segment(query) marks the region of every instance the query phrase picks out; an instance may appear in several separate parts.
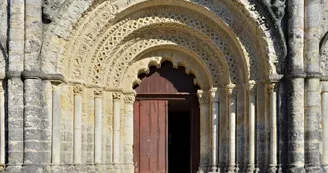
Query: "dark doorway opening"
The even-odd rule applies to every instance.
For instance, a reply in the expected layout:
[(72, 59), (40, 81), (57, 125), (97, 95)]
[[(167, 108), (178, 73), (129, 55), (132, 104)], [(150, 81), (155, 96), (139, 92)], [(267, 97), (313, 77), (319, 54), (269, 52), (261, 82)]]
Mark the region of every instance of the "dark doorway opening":
[(135, 85), (133, 89), (137, 92), (137, 96), (134, 109), (134, 146), (133, 150), (134, 154), (135, 173), (196, 173), (199, 165), (200, 151), (200, 128), (199, 105), (196, 93), (200, 86), (194, 85), (194, 78), (196, 77), (191, 74), (186, 74), (184, 67), (173, 68), (173, 64), (169, 62), (163, 62), (160, 68), (150, 67), (150, 72), (147, 74), (140, 73), (139, 77), (141, 81), (140, 85)]
[(190, 117), (190, 112), (170, 112), (170, 108), (169, 110), (168, 117), (168, 153), (168, 163), (169, 173), (190, 173)]

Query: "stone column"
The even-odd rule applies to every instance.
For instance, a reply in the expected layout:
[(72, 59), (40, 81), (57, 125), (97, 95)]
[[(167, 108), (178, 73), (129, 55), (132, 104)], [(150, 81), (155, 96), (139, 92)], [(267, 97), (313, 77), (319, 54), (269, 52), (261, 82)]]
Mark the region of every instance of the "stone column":
[(322, 123), (322, 144), (323, 148), (322, 153), (322, 162), (321, 160), (322, 167), (324, 170), (324, 171), (328, 173), (328, 81), (326, 80), (327, 81), (322, 81), (322, 86), (321, 101), (321, 105)]
[(305, 124), (305, 166), (306, 172), (322, 172), (320, 160), (320, 153), (319, 149), (321, 138), (320, 140), (321, 130), (319, 126), (320, 124), (321, 108), (320, 110), (321, 103), (320, 96), (320, 80), (319, 76), (314, 76), (309, 76), (306, 80), (306, 95)]
[(320, 76), (321, 78), (320, 69), (320, 57), (319, 53), (320, 37), (320, 16), (322, 7), (321, 4), (321, 0), (305, 0), (305, 28), (304, 33), (305, 37), (304, 44), (304, 57), (306, 64), (306, 71), (307, 75), (305, 89), (306, 87), (305, 104), (306, 102), (305, 115), (305, 168), (307, 172), (322, 172), (320, 160), (320, 152), (319, 150), (321, 130), (319, 126), (321, 113), (320, 107), (321, 103), (320, 96)]
[(248, 95), (248, 102), (249, 110), (248, 108), (249, 113), (248, 122), (248, 159), (247, 172), (249, 173), (253, 173), (255, 170), (255, 124), (256, 124), (255, 120), (256, 112), (255, 114), (256, 100), (256, 93), (255, 82), (253, 81), (252, 80), (249, 84), (247, 93)]
[(23, 161), (23, 138), (24, 140), (23, 131), (23, 124), (24, 102), (23, 98), (24, 86), (23, 82), (21, 78), (21, 73), (24, 69), (24, 47), (25, 33), (24, 35), (25, 27), (25, 1), (8, 1), (8, 5), (10, 14), (9, 22), (10, 30), (8, 37), (8, 72), (6, 72), (7, 82), (7, 86), (8, 116), (8, 131), (7, 135), (12, 137), (9, 138), (7, 143), (8, 147), (8, 164), (6, 170), (14, 172), (20, 172)]
[(133, 156), (133, 134), (134, 136), (133, 129), (133, 114), (134, 104), (136, 93), (131, 93), (129, 94), (125, 94), (124, 97), (125, 108), (124, 123), (124, 162), (126, 163), (126, 167), (127, 173), (134, 173)]
[(304, 166), (304, 80), (303, 76), (297, 75), (290, 81), (289, 87), (288, 92), (289, 90), (289, 97), (287, 97), (288, 101), (288, 152), (289, 172), (294, 173), (305, 173)]
[(95, 163), (98, 164), (102, 163), (102, 115), (102, 97), (103, 91), (100, 89), (95, 89), (94, 91), (95, 107), (94, 112), (95, 110), (95, 131), (94, 136), (95, 134), (94, 140), (95, 144)]
[(269, 111), (270, 111), (269, 117), (270, 121), (270, 151), (269, 168), (269, 172), (272, 173), (276, 173), (277, 169), (277, 160), (278, 162), (277, 155), (277, 150), (278, 146), (277, 139), (277, 84), (275, 83), (271, 83), (268, 87), (269, 94), (270, 100), (270, 107)]
[(228, 113), (229, 119), (229, 126), (228, 124), (229, 132), (229, 149), (228, 172), (230, 173), (234, 173), (236, 168), (236, 135), (235, 137), (236, 131), (236, 107), (236, 93), (234, 90), (234, 85), (229, 85), (227, 88), (228, 99), (228, 103), (229, 115)]
[(113, 98), (114, 112), (113, 129), (113, 161), (114, 163), (118, 163), (121, 161), (120, 156), (120, 132), (121, 126), (120, 128), (121, 120), (120, 122), (121, 116), (121, 100), (122, 94), (120, 93), (113, 93)]
[(0, 80), (0, 166), (3, 167), (5, 163), (5, 104), (4, 93), (3, 82), (4, 81)]
[(61, 86), (59, 85), (53, 84), (52, 87), (53, 87), (52, 94), (52, 164), (59, 164), (60, 162), (60, 145), (61, 141), (60, 137), (61, 137), (60, 125), (61, 107)]
[(218, 134), (219, 116), (219, 91), (217, 88), (213, 88), (210, 90), (211, 94), (212, 114), (211, 118), (212, 118), (212, 158), (212, 164), (211, 173), (213, 173), (220, 172), (220, 168), (218, 168), (218, 148), (218, 138), (219, 132)]
[(296, 0), (288, 0), (288, 43), (289, 51), (288, 74), (289, 74), (287, 82), (288, 86), (288, 95), (287, 99), (288, 103), (288, 172), (302, 173), (305, 171), (304, 168), (304, 76), (304, 61), (303, 57), (304, 47), (304, 1)]
[(81, 164), (82, 162), (82, 157), (81, 159), (82, 153), (81, 149), (82, 147), (82, 124), (82, 98), (83, 86), (79, 85), (75, 85), (73, 91), (74, 89), (74, 147), (73, 145), (74, 151), (74, 164)]
[(199, 169), (198, 173), (202, 173), (207, 172), (207, 170), (210, 158), (210, 153), (211, 155), (210, 148), (210, 136), (209, 131), (210, 133), (209, 126), (210, 126), (209, 121), (210, 123), (209, 116), (209, 93), (202, 90), (198, 90), (198, 93), (197, 91), (200, 107), (200, 160)]

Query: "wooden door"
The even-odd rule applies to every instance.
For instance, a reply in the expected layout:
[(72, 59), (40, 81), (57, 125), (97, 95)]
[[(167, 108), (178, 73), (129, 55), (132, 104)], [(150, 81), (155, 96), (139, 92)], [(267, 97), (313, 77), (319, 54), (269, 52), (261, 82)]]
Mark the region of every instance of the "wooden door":
[(134, 147), (133, 151), (134, 153), (134, 157), (135, 173), (168, 173), (168, 147), (167, 143), (168, 123), (168, 116), (167, 101), (163, 100), (144, 100), (142, 101), (136, 101), (134, 105)]

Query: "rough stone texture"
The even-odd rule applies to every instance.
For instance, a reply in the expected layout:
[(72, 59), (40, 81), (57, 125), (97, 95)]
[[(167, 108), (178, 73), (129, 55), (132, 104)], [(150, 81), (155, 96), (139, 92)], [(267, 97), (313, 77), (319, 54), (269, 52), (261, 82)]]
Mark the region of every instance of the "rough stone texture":
[[(117, 93), (124, 95), (133, 92), (133, 86), (140, 84), (139, 73), (148, 73), (150, 65), (160, 68), (162, 61), (171, 61), (175, 67), (183, 66), (187, 74), (192, 73), (195, 77), (194, 83), (198, 85), (203, 93), (199, 99), (201, 114), (201, 150), (200, 173), (208, 171), (210, 167), (219, 166), (221, 172), (268, 172), (270, 167), (277, 166), (278, 172), (322, 172), (321, 167), (327, 172), (328, 156), (323, 155), (328, 150), (325, 146), (327, 117), (325, 109), (327, 105), (321, 103), (320, 87), (326, 80), (328, 72), (328, 24), (327, 20), (328, 0), (301, 1), (297, 0), (246, 0), (220, 1), (196, 0), (78, 0), (2, 0), (0, 4), (0, 81), (4, 80), (5, 104), (0, 106), (0, 110), (5, 109), (5, 127), (6, 145), (0, 145), (0, 151), (6, 150), (5, 167), (4, 172), (98, 172), (129, 173), (133, 172), (131, 145), (132, 121), (132, 101), (117, 97)], [(220, 88), (219, 121), (218, 136), (214, 138), (211, 129), (211, 107), (207, 93), (213, 88)], [(95, 90), (103, 90), (101, 128), (95, 124)], [(265, 88), (271, 81), (271, 76), (286, 75), (282, 80), (273, 81), (280, 83), (276, 99), (270, 99), (269, 94)], [(255, 81), (257, 85), (257, 92), (254, 96), (254, 111), (249, 110), (249, 97), (244, 93), (249, 85)], [(53, 141), (56, 127), (61, 129), (57, 131), (60, 147), (57, 160), (60, 164), (52, 164), (54, 154)], [(234, 106), (229, 106), (229, 98), (224, 90), (228, 86), (235, 86), (238, 91)], [(78, 119), (73, 115), (81, 109), (81, 140), (74, 141), (76, 134), (75, 126)], [(53, 103), (51, 87), (60, 84), (60, 103)], [(60, 119), (54, 129), (52, 120), (58, 106)], [(76, 92), (80, 92), (81, 106), (77, 109), (74, 98)], [(218, 139), (218, 158), (214, 158), (216, 149), (210, 143), (214, 139)], [(81, 164), (74, 165), (74, 156), (81, 154)], [(95, 164), (100, 158), (95, 159), (96, 147), (101, 154), (101, 164)], [(277, 133), (270, 128), (273, 119), (277, 120)], [(276, 100), (277, 110), (269, 109)], [(99, 139), (99, 131), (101, 131), (101, 144), (96, 144)], [(212, 164), (211, 160), (218, 159), (218, 165)], [(81, 146), (81, 153), (77, 153), (76, 146)], [(273, 157), (275, 146), (278, 154)], [(271, 139), (278, 139), (277, 143), (272, 143)], [(271, 112), (277, 111), (277, 115)]]

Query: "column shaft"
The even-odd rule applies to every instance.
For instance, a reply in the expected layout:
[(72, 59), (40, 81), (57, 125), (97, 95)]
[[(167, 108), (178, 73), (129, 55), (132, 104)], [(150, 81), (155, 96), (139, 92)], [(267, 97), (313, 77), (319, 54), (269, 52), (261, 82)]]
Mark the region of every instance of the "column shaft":
[(254, 84), (250, 84), (250, 85), (248, 93), (249, 101), (248, 101), (249, 106), (248, 129), (249, 129), (248, 133), (248, 145), (249, 143), (248, 150), (249, 150), (248, 155), (248, 165), (247, 172), (252, 173), (254, 172), (255, 168), (255, 105), (256, 107), (255, 89)]
[(288, 80), (289, 84), (288, 93), (288, 136), (288, 171), (291, 172), (300, 173), (304, 172), (304, 77), (303, 79), (304, 71), (304, 58), (303, 54), (304, 50), (304, 0), (290, 0), (287, 2), (288, 6), (288, 43), (289, 51), (288, 74), (290, 75)]
[(289, 168), (289, 172), (296, 173), (305, 173), (304, 166), (304, 78), (295, 78), (290, 80), (290, 84), (288, 102), (288, 140), (288, 156)]
[(269, 112), (270, 110), (270, 117), (269, 115), (270, 121), (270, 158), (269, 162), (270, 170), (268, 170), (272, 173), (275, 173), (277, 169), (277, 143), (277, 105), (276, 107), (277, 101), (277, 97), (276, 84), (272, 84), (269, 86), (270, 100), (270, 107)]
[(210, 145), (209, 132), (210, 132), (208, 123), (210, 122), (209, 115), (209, 94), (200, 90), (199, 92), (198, 90), (198, 95), (200, 106), (200, 158), (199, 171), (200, 173), (207, 172), (207, 170), (210, 158), (211, 151), (210, 150)]
[(217, 172), (218, 170), (218, 136), (219, 112), (219, 94), (217, 88), (213, 88), (212, 90), (211, 88), (211, 95), (212, 113), (212, 117), (211, 115), (212, 121), (212, 168), (211, 172)]
[(58, 86), (53, 86), (52, 97), (52, 163), (55, 164), (59, 164), (60, 162), (60, 145), (61, 141), (60, 139), (61, 133), (60, 129), (60, 125), (61, 107), (60, 109), (61, 103), (61, 88)]
[(320, 122), (320, 117), (321, 113), (320, 106), (321, 102), (320, 97), (320, 79), (318, 78), (307, 78), (306, 81), (306, 98), (305, 127), (305, 167), (307, 172), (322, 172), (321, 168), (320, 157), (320, 150), (319, 152), (321, 130), (319, 126)]
[(228, 96), (229, 114), (229, 163), (228, 172), (231, 173), (235, 172), (236, 162), (236, 135), (235, 137), (236, 131), (236, 95), (230, 87), (229, 90)]
[(81, 97), (82, 91), (82, 86), (77, 86), (75, 87), (74, 104), (74, 163), (77, 164), (81, 164), (82, 162), (82, 157), (81, 159), (82, 154), (81, 150), (82, 146), (82, 134), (81, 130), (82, 126), (82, 95)]
[[(324, 171), (328, 172), (328, 92), (327, 87), (323, 87), (323, 91), (321, 95), (321, 99), (322, 103), (321, 104), (322, 122), (322, 139), (323, 145), (322, 143), (323, 148), (322, 155), (322, 161), (321, 163), (324, 170)], [(327, 81), (324, 81), (323, 84), (326, 83), (328, 84)]]
[(124, 98), (125, 106), (124, 125), (124, 160), (126, 163), (127, 168), (126, 169), (128, 173), (134, 173), (133, 158), (133, 134), (134, 136), (133, 129), (133, 111), (134, 107), (135, 93), (131, 93), (133, 94), (126, 94)]
[(102, 163), (102, 98), (100, 97), (100, 93), (95, 93), (95, 163), (97, 164)]
[(113, 161), (114, 163), (118, 163), (121, 161), (120, 156), (120, 128), (121, 108), (121, 93), (114, 93), (113, 95), (114, 103), (113, 101), (114, 109), (114, 118), (113, 123), (114, 121), (113, 130), (114, 133), (113, 138)]
[(4, 94), (4, 90), (2, 85), (2, 81), (0, 79), (0, 165), (4, 165), (5, 163), (5, 109)]

